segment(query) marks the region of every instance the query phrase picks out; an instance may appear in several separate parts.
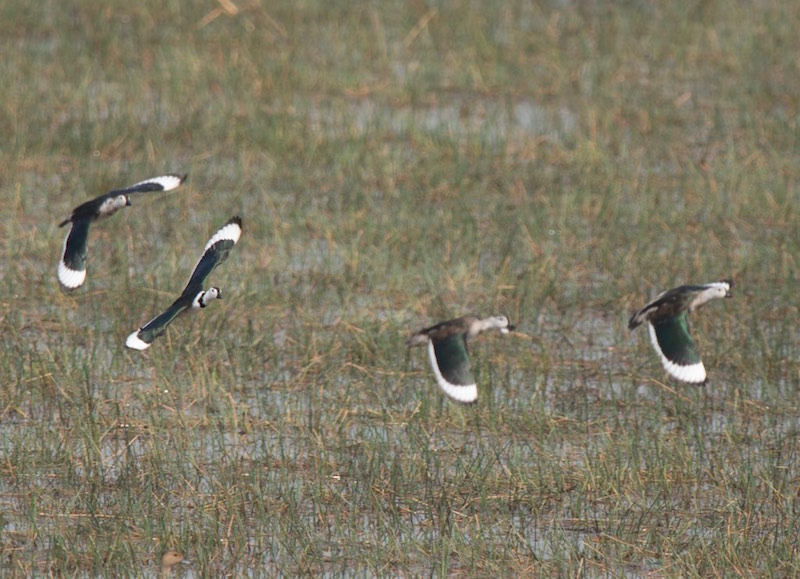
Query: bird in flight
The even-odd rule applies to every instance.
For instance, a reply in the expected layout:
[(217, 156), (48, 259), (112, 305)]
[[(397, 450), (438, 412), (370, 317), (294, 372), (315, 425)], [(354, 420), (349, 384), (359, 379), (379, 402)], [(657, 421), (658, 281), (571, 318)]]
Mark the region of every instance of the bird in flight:
[(689, 332), (688, 321), (688, 314), (714, 298), (730, 298), (733, 281), (725, 280), (699, 285), (683, 285), (664, 292), (629, 318), (628, 329), (632, 330), (647, 321), (652, 345), (658, 354), (664, 368), (674, 378), (688, 383), (701, 384), (707, 382), (707, 374), (694, 340)]
[(91, 224), (98, 220), (110, 217), (120, 209), (131, 204), (129, 196), (136, 193), (169, 191), (176, 188), (186, 180), (187, 174), (169, 174), (142, 181), (124, 189), (114, 190), (85, 202), (74, 209), (69, 217), (59, 224), (59, 228), (72, 223), (63, 245), (62, 256), (58, 266), (58, 279), (62, 287), (67, 290), (74, 290), (81, 286), (86, 278), (86, 264), (88, 252), (88, 235)]
[(221, 290), (217, 287), (211, 287), (207, 290), (202, 289), (205, 281), (214, 269), (220, 264), (226, 260), (230, 251), (240, 238), (242, 230), (242, 219), (235, 215), (209, 239), (200, 258), (180, 296), (163, 312), (136, 331), (130, 334), (126, 340), (126, 347), (138, 350), (146, 350), (156, 338), (165, 332), (169, 324), (180, 314), (184, 312), (204, 308), (215, 299), (222, 299)]
[(467, 340), (475, 338), (484, 331), (494, 329), (506, 334), (515, 329), (506, 316), (498, 316), (481, 319), (475, 316), (465, 316), (442, 322), (417, 332), (410, 337), (407, 343), (409, 347), (427, 344), (430, 361), (437, 383), (446, 395), (459, 402), (470, 403), (477, 401), (478, 392), (476, 382), (471, 370), (471, 363), (467, 347)]

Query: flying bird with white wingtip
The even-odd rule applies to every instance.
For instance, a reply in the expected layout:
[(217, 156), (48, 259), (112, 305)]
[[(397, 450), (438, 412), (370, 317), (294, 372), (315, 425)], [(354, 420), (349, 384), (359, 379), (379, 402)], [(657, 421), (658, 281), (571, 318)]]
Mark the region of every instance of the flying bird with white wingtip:
[(124, 189), (113, 190), (81, 204), (72, 211), (70, 217), (61, 222), (59, 228), (71, 223), (71, 227), (65, 238), (60, 261), (58, 265), (58, 280), (63, 288), (71, 291), (81, 286), (86, 278), (86, 265), (88, 253), (88, 235), (91, 224), (98, 220), (108, 218), (122, 208), (131, 205), (130, 195), (145, 192), (165, 192), (175, 189), (186, 180), (187, 174), (167, 174), (142, 181)]
[(221, 290), (217, 287), (212, 287), (207, 290), (203, 289), (204, 283), (214, 269), (227, 259), (229, 252), (238, 241), (242, 232), (242, 219), (235, 215), (210, 238), (187, 283), (180, 296), (163, 312), (136, 331), (130, 334), (126, 340), (126, 346), (132, 349), (141, 350), (147, 349), (155, 339), (164, 333), (171, 322), (182, 313), (204, 308), (215, 299), (222, 299)]
[(652, 345), (658, 354), (664, 369), (674, 378), (688, 383), (703, 384), (707, 381), (707, 373), (694, 340), (689, 332), (688, 315), (709, 301), (716, 298), (730, 298), (733, 281), (725, 280), (699, 285), (684, 285), (665, 291), (629, 318), (628, 329), (632, 330), (647, 321)]
[(467, 347), (467, 339), (473, 339), (486, 330), (496, 329), (505, 334), (515, 329), (506, 316), (498, 316), (481, 319), (475, 316), (465, 316), (451, 320), (445, 321), (419, 331), (412, 335), (407, 342), (408, 347), (427, 345), (430, 362), (438, 385), (447, 396), (461, 403), (468, 404), (475, 402), (478, 396), (477, 385), (471, 369), (471, 363)]

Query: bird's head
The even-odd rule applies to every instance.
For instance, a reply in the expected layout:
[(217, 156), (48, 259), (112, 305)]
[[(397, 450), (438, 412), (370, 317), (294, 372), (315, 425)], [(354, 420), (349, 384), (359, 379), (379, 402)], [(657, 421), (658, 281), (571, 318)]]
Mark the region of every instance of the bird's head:
[(212, 300), (217, 299), (222, 299), (222, 294), (220, 288), (216, 287), (211, 287), (202, 294), (199, 299), (199, 303), (200, 307), (206, 307)]

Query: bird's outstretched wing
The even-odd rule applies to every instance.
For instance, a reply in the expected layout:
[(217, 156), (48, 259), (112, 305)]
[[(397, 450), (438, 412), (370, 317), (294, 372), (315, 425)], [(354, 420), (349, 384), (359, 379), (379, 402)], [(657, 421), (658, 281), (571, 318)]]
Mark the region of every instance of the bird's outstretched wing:
[(68, 290), (73, 290), (81, 286), (86, 278), (86, 264), (88, 252), (88, 236), (92, 219), (87, 217), (73, 220), (64, 242), (61, 259), (58, 266), (58, 278), (61, 285)]
[(648, 325), (652, 345), (658, 354), (663, 366), (668, 373), (677, 379), (691, 383), (700, 384), (706, 382), (707, 374), (696, 345), (689, 331), (687, 313), (683, 312), (682, 314), (668, 318), (663, 318), (657, 321), (651, 320)]
[(203, 290), (203, 284), (214, 268), (226, 259), (231, 249), (239, 240), (242, 230), (242, 219), (236, 216), (231, 219), (209, 239), (199, 260), (195, 266), (189, 280), (180, 297), (171, 304), (169, 308), (154, 318), (137, 331), (130, 334), (126, 340), (126, 346), (133, 349), (144, 350), (159, 336), (164, 333), (171, 322), (186, 309), (192, 307), (194, 301)]
[(438, 384), (447, 396), (462, 403), (471, 403), (477, 399), (477, 386), (471, 371), (471, 364), (466, 345), (466, 341), (463, 334), (454, 334), (440, 340), (429, 340), (428, 349), (431, 364)]
[(187, 174), (168, 174), (151, 178), (134, 184), (126, 188), (111, 191), (105, 195), (112, 196), (124, 194), (129, 194), (147, 192), (163, 192), (173, 190), (182, 184), (188, 176)]
[(126, 340), (126, 346), (133, 349), (142, 350), (148, 348), (153, 341), (165, 332), (169, 324), (182, 312), (191, 305), (191, 300), (184, 299), (183, 295), (166, 310), (151, 320), (141, 328), (135, 332), (131, 333)]
[(183, 294), (195, 294), (202, 289), (205, 281), (214, 269), (226, 260), (231, 249), (239, 240), (242, 230), (242, 219), (236, 216), (231, 219), (209, 239), (200, 258), (195, 266), (188, 282), (183, 290)]

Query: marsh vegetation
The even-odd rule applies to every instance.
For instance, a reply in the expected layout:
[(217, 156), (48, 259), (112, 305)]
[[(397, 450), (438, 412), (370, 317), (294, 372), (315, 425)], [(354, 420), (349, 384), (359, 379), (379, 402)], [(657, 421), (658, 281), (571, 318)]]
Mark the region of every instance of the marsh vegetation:
[[(5, 3), (0, 9), (0, 127), (5, 138), (0, 148), (0, 570), (1, 574), (124, 575), (158, 571), (163, 551), (177, 549), (187, 558), (172, 573), (237, 577), (251, 570), (294, 575), (798, 575), (798, 254), (800, 5), (787, 2), (471, 2), (134, 2)], [(664, 288), (733, 277), (735, 299), (707, 305), (691, 326), (710, 376), (705, 388), (679, 384), (666, 377), (643, 332), (628, 333), (627, 316)], [(474, 406), (455, 405), (439, 393), (423, 351), (405, 349), (410, 332), (466, 313), (507, 315), (523, 335), (482, 337), (470, 345), (480, 398)], [(142, 199), (92, 230), (88, 282), (73, 294), (62, 293), (54, 276), (64, 233), (57, 226), (79, 202), (165, 171), (190, 173), (179, 191)], [(125, 337), (178, 296), (208, 236), (235, 213), (245, 218), (242, 239), (213, 279), (225, 299), (177, 323), (144, 354), (124, 348)]]

